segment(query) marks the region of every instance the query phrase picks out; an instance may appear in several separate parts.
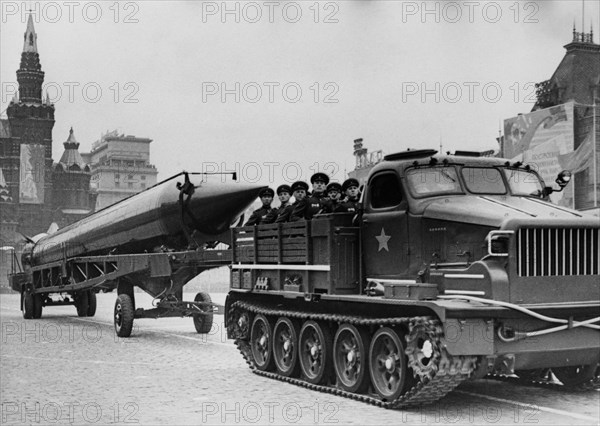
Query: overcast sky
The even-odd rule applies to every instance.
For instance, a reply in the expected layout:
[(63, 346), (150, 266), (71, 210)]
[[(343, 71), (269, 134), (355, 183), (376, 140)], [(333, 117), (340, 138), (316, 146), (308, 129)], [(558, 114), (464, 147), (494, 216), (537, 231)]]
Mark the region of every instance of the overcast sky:
[[(59, 159), (71, 125), (84, 152), (108, 129), (151, 139), (151, 161), (158, 167), (160, 180), (185, 169), (191, 171), (239, 168), (244, 179), (275, 185), (298, 178), (298, 164), (305, 179), (317, 169), (329, 172), (339, 181), (354, 167), (353, 140), (362, 136), (366, 147), (388, 153), (410, 148), (438, 148), (441, 140), (445, 149), (495, 149), (500, 120), (531, 110), (535, 99), (533, 83), (549, 79), (565, 54), (564, 45), (571, 41), (573, 21), (581, 32), (582, 1), (416, 2), (354, 0), (325, 2), (175, 2), (171, 1), (103, 2), (39, 2), (3, 1), (0, 34), (2, 99), (0, 110), (4, 112), (14, 92), (27, 16), (24, 7), (33, 7), (40, 56), (48, 92), (56, 107), (52, 158)], [(600, 14), (598, 1), (585, 1), (585, 32), (593, 24), (598, 44)]]

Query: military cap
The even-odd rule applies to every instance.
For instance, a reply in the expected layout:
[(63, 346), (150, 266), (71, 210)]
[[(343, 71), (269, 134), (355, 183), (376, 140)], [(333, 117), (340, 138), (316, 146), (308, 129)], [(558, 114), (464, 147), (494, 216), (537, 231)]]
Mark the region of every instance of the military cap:
[(325, 192), (327, 193), (332, 190), (335, 190), (341, 193), (342, 191), (342, 187), (339, 183), (335, 182), (332, 182), (327, 185), (326, 190)]
[(329, 178), (325, 173), (318, 172), (314, 174), (313, 174), (310, 180), (312, 182), (310, 183), (315, 183), (316, 181), (320, 181), (326, 183), (324, 184), (328, 184), (330, 179)]
[(259, 193), (259, 197), (263, 197), (267, 196), (274, 197), (274, 192), (271, 188), (267, 187), (265, 188), (263, 188)]
[(357, 179), (353, 178), (350, 178), (345, 181), (344, 181), (342, 186), (342, 190), (345, 191), (350, 187), (354, 186), (359, 187), (359, 183)]
[(296, 181), (298, 182), (294, 182), (291, 187), (292, 191), (295, 191), (301, 189), (307, 191), (308, 191), (308, 187), (309, 188), (307, 183), (303, 181)]
[(288, 192), (290, 195), (293, 192), (290, 186), (286, 184), (283, 184), (278, 187), (276, 192), (277, 192), (278, 195), (283, 192)]

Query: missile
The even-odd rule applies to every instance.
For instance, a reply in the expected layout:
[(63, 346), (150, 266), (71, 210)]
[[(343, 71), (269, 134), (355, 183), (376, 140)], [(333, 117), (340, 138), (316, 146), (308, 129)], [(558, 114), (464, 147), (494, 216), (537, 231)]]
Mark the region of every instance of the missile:
[[(174, 176), (143, 191), (96, 212), (25, 247), (23, 259), (25, 264), (33, 266), (40, 265), (80, 256), (153, 252), (161, 246), (174, 250), (185, 250), (191, 243), (205, 242), (229, 230), (230, 226), (255, 200), (263, 186), (244, 184), (237, 182), (224, 183), (204, 182), (195, 176), (191, 176), (197, 183), (192, 182), (188, 173), (185, 172)], [(182, 183), (175, 182), (175, 178), (183, 176), (186, 180)]]

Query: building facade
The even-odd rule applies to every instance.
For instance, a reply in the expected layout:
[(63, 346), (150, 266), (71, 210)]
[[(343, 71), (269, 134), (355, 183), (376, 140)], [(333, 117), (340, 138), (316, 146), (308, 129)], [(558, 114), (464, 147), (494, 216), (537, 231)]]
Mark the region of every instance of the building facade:
[(97, 194), (95, 209), (99, 210), (156, 184), (158, 171), (155, 166), (150, 163), (150, 144), (153, 140), (146, 138), (140, 138), (130, 135), (119, 134), (116, 130), (103, 135), (98, 141), (93, 143), (91, 152), (83, 156), (88, 159), (91, 166), (91, 187)]
[(551, 194), (552, 201), (560, 205), (599, 214), (600, 184), (600, 46), (594, 42), (593, 32), (587, 33), (578, 33), (574, 28), (572, 41), (564, 46), (567, 52), (550, 79), (536, 85), (537, 93), (537, 101), (531, 112), (504, 120), (504, 137), (500, 138), (502, 156), (531, 164), (542, 176), (548, 185), (552, 184), (560, 170), (570, 170), (574, 175), (573, 181), (564, 192)]

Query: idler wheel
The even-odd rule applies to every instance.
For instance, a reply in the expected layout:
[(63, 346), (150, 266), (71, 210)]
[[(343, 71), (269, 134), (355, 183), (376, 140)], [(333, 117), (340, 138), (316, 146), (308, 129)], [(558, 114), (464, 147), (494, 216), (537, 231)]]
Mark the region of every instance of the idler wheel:
[(272, 328), (270, 323), (264, 315), (260, 314), (254, 318), (251, 329), (250, 341), (252, 353), (256, 367), (260, 370), (265, 371), (272, 369), (273, 360), (272, 353)]
[(333, 346), (333, 359), (335, 372), (340, 386), (346, 391), (362, 393), (367, 389), (369, 382), (369, 375), (368, 352), (370, 341), (366, 330), (357, 328), (350, 324), (343, 324), (338, 330), (335, 336)]
[(329, 366), (330, 362), (332, 341), (329, 329), (310, 319), (304, 323), (300, 332), (299, 343), (299, 357), (301, 370), (307, 381), (314, 384), (320, 384), (326, 382), (329, 376), (330, 368)]
[(275, 364), (278, 372), (282, 375), (288, 377), (293, 377), (297, 375), (298, 365), (298, 337), (297, 328), (293, 321), (285, 317), (279, 318), (275, 325), (273, 335), (273, 355)]
[(376, 332), (371, 342), (369, 352), (369, 366), (371, 381), (374, 389), (381, 397), (385, 401), (391, 401), (401, 396), (411, 386), (411, 382), (408, 372), (408, 367), (403, 339), (398, 335), (394, 329), (387, 327), (383, 327)]

